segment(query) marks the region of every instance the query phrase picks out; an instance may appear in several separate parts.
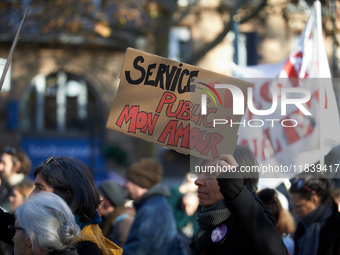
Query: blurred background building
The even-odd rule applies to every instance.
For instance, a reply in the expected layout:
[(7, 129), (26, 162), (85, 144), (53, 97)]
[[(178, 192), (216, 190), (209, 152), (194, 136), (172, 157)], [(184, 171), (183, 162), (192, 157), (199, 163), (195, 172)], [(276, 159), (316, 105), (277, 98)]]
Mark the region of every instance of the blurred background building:
[[(67, 0), (63, 1), (29, 0), (2, 0), (0, 4), (0, 58), (6, 59), (16, 32), (26, 9), (31, 7), (13, 58), (11, 69), (7, 75), (9, 81), (0, 92), (0, 147), (8, 144), (23, 148), (32, 160), (34, 167), (51, 155), (78, 157), (86, 163), (97, 178), (103, 178), (112, 172), (123, 173), (125, 166), (142, 157), (149, 156), (157, 157), (165, 164), (165, 174), (169, 179), (183, 176), (189, 163), (188, 157), (106, 128), (109, 111), (119, 84), (119, 76), (126, 48), (131, 47), (221, 73), (231, 75), (230, 64), (251, 65), (262, 63), (274, 63), (284, 60), (297, 41), (305, 25), (313, 1), (293, 0), (289, 1), (259, 0), (118, 0)], [(339, 41), (340, 19), (340, 1), (322, 1), (324, 38), (334, 79), (339, 76), (338, 66), (340, 55)], [(335, 86), (336, 97), (339, 98), (339, 88)]]

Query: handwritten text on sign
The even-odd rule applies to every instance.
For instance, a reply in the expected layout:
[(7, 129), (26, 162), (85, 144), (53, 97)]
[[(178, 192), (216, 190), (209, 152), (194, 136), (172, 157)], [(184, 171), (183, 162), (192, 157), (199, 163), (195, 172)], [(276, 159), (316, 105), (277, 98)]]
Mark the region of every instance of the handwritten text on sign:
[[(201, 78), (213, 78), (216, 83), (225, 83), (232, 84), (240, 88), (245, 95), (250, 84), (234, 78), (215, 73), (196, 67), (174, 61), (129, 48), (126, 53), (120, 77), (120, 83), (117, 95), (114, 100), (107, 123), (107, 127), (178, 151), (182, 153), (209, 159), (217, 158), (222, 153), (232, 153), (236, 145), (238, 127), (213, 127), (213, 119), (220, 118), (228, 119), (233, 118), (234, 121), (240, 121), (242, 116), (232, 116), (232, 109), (217, 105), (214, 106), (211, 99), (207, 100), (209, 108), (206, 115), (201, 115), (201, 94), (206, 92), (200, 89), (201, 85), (195, 82)], [(220, 94), (224, 94), (223, 89)]]

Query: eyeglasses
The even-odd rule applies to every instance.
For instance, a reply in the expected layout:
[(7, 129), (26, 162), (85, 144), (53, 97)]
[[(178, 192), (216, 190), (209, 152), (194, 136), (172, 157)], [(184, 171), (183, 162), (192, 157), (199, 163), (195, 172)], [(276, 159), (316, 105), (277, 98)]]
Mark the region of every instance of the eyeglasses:
[(16, 232), (16, 230), (20, 230), (24, 231), (24, 229), (20, 227), (12, 226), (14, 225), (9, 225), (8, 227), (10, 232), (10, 236), (13, 238), (15, 236)]
[(50, 156), (45, 162), (45, 165), (47, 165), (52, 161), (54, 161), (61, 170), (66, 174), (67, 174), (67, 173), (61, 165), (55, 160), (54, 155)]
[(304, 184), (304, 180), (303, 179), (299, 179), (299, 178), (295, 180), (295, 183), (297, 183), (297, 188), (298, 190), (303, 189), (312, 194), (312, 195), (316, 194), (316, 192)]

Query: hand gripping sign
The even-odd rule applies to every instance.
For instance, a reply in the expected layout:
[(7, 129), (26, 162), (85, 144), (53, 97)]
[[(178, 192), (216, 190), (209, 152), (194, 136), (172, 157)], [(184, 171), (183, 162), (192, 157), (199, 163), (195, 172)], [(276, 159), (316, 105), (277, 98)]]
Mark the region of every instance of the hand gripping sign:
[[(213, 119), (232, 119), (236, 122), (241, 120), (242, 115), (233, 115), (232, 107), (228, 107), (234, 103), (224, 100), (225, 88), (218, 91), (214, 88), (215, 84), (230, 84), (239, 88), (246, 97), (247, 89), (251, 84), (244, 81), (209, 71), (193, 66), (164, 58), (130, 48), (128, 48), (125, 57), (120, 76), (120, 82), (117, 95), (114, 99), (107, 123), (108, 128), (175, 150), (181, 153), (207, 159), (216, 159), (221, 154), (228, 153), (232, 154), (236, 146), (238, 127), (234, 126), (219, 125), (214, 127)], [(205, 114), (201, 114), (202, 98), (207, 98), (203, 103), (206, 110)], [(243, 106), (246, 107), (246, 101)]]

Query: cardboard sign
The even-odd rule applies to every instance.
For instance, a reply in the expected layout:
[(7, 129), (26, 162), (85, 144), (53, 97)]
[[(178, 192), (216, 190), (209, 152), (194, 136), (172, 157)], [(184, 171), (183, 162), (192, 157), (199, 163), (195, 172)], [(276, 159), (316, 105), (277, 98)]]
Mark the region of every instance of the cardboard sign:
[[(179, 152), (206, 159), (216, 159), (221, 154), (228, 153), (232, 154), (236, 145), (239, 125), (220, 125), (214, 126), (215, 119), (224, 120), (230, 124), (230, 121), (240, 122), (243, 115), (234, 115), (232, 95), (229, 89), (214, 89), (214, 84), (229, 84), (241, 89), (245, 99), (247, 98), (247, 88), (252, 85), (244, 81), (209, 71), (193, 66), (164, 58), (130, 48), (128, 47), (120, 76), (120, 83), (117, 95), (114, 99), (107, 123), (107, 128), (128, 134)], [(202, 94), (206, 100), (206, 115), (201, 113)], [(244, 107), (246, 107), (246, 100), (244, 100)]]

